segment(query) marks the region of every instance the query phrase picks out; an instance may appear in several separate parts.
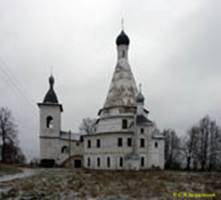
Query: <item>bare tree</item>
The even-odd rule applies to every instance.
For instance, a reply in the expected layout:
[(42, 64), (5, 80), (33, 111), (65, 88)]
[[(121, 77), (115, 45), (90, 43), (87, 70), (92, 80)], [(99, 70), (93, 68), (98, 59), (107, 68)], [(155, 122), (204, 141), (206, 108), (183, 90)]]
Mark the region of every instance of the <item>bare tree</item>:
[[(183, 140), (183, 147), (182, 147), (186, 160), (186, 169), (189, 170), (191, 169), (191, 164), (197, 162), (195, 162), (198, 156), (199, 152), (198, 144), (199, 128), (195, 126), (193, 126), (187, 133), (186, 137)], [(196, 165), (195, 168), (197, 167)]]
[(210, 130), (209, 147), (209, 153), (208, 169), (211, 170), (218, 169), (220, 167), (221, 159), (221, 131), (219, 127), (217, 126), (215, 121), (212, 121), (210, 125)]
[(200, 144), (201, 154), (199, 154), (200, 156), (199, 155), (201, 166), (201, 170), (205, 170), (208, 159), (208, 152), (209, 136), (210, 124), (210, 120), (208, 116), (204, 117), (200, 122), (200, 126), (199, 127), (200, 133), (199, 131), (200, 135)]
[(95, 125), (96, 119), (86, 118), (85, 117), (82, 121), (81, 125), (80, 125), (79, 129), (82, 134), (90, 134), (94, 132), (95, 132)]
[(17, 130), (17, 126), (15, 125), (14, 120), (12, 116), (11, 111), (7, 108), (0, 108), (0, 136), (2, 139), (2, 162), (8, 162), (12, 163), (16, 162), (23, 161), (25, 160), (25, 156), (23, 154), (21, 150), (18, 146)]
[(165, 137), (165, 167), (172, 169), (170, 168), (176, 169), (180, 168), (181, 160), (180, 162), (181, 152), (180, 143), (180, 139), (177, 135), (175, 131), (170, 129), (166, 129), (168, 130), (164, 130), (163, 133)]
[(185, 148), (184, 148), (187, 153), (186, 156), (187, 160), (187, 164), (186, 168), (188, 169), (192, 168), (194, 169), (209, 170), (217, 169), (220, 164), (221, 156), (220, 152), (221, 152), (220, 146), (221, 144), (221, 132), (219, 127), (217, 126), (215, 121), (210, 121), (212, 120), (208, 117), (210, 116), (205, 116), (205, 117), (201, 119), (199, 123), (191, 128), (188, 132), (187, 139), (185, 142)]

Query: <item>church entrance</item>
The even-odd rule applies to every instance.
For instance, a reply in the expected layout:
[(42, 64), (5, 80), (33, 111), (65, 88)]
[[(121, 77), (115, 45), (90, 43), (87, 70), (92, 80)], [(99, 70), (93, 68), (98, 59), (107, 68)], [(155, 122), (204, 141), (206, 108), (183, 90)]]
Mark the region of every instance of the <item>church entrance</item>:
[(53, 159), (42, 159), (40, 162), (40, 166), (42, 167), (46, 167), (50, 168), (51, 167), (55, 167), (55, 160)]
[(74, 161), (74, 168), (81, 168), (82, 167), (81, 164), (81, 160), (77, 159), (75, 160)]
[(83, 160), (83, 156), (81, 155), (75, 155), (71, 157), (64, 161), (64, 163), (62, 165), (66, 167), (79, 168), (81, 168), (83, 164), (82, 165)]

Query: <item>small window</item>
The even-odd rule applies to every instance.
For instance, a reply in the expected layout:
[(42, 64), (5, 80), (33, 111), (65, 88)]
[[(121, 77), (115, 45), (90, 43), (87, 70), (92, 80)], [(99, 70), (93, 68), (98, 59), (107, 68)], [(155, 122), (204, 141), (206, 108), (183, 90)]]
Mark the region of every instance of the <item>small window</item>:
[(122, 138), (118, 138), (118, 147), (122, 147), (123, 145), (123, 139)]
[(123, 59), (125, 56), (125, 51), (123, 49), (122, 54)]
[(63, 146), (61, 149), (61, 153), (69, 153), (69, 148), (67, 146)]
[(91, 165), (91, 161), (90, 157), (88, 157), (87, 162), (87, 166), (90, 167)]
[(122, 122), (122, 129), (127, 129), (128, 127), (128, 121), (125, 119), (123, 119)]
[(158, 142), (155, 142), (155, 148), (158, 148)]
[(100, 158), (98, 156), (97, 161), (97, 166), (99, 169), (100, 165)]
[(100, 139), (97, 139), (96, 144), (97, 148), (100, 148)]
[(91, 140), (88, 140), (87, 145), (88, 148), (91, 148)]
[(143, 157), (141, 157), (141, 167), (144, 167), (145, 163), (145, 158)]
[(140, 147), (145, 147), (145, 142), (144, 138), (141, 138), (140, 141)]
[(123, 159), (124, 158), (120, 157), (119, 164), (120, 167), (123, 167)]
[(46, 127), (49, 128), (53, 128), (53, 117), (52, 116), (48, 116), (46, 120)]
[(107, 167), (110, 168), (111, 162), (110, 157), (107, 157)]
[(142, 127), (140, 130), (141, 135), (142, 134), (144, 133), (144, 129)]
[(127, 138), (127, 146), (130, 147), (132, 146), (132, 138)]

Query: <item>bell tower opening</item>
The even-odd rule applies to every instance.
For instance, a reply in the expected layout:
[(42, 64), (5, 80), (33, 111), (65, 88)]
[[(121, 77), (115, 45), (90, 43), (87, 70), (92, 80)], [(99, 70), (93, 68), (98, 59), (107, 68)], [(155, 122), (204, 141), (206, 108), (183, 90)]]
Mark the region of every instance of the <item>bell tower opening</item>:
[(46, 120), (46, 127), (49, 128), (53, 128), (53, 117), (52, 116), (48, 116)]

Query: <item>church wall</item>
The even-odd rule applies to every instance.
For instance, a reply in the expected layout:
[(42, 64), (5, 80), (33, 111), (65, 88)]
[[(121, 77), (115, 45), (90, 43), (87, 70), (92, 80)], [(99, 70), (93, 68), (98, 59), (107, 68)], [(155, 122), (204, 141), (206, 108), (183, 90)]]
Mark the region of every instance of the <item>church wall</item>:
[[(117, 133), (110, 134), (112, 133), (107, 133), (106, 135), (104, 134), (92, 136), (86, 136), (84, 139), (84, 165), (87, 169), (88, 165), (86, 164), (88, 164), (87, 160), (90, 156), (91, 162), (91, 164), (89, 168), (98, 169), (122, 169), (122, 167), (120, 167), (119, 162), (120, 157), (124, 158), (124, 156), (132, 151), (132, 146), (128, 148), (127, 142), (127, 138), (132, 138), (132, 133), (121, 133), (115, 134)], [(118, 138), (122, 138), (122, 147), (118, 147)], [(110, 167), (107, 166), (107, 160), (108, 156), (110, 159)], [(100, 167), (98, 167), (97, 162), (97, 158), (100, 158)], [(100, 139), (100, 148), (97, 147), (97, 140)], [(88, 140), (92, 141), (91, 142), (91, 148), (88, 148)], [(125, 163), (124, 161), (122, 162)]]
[[(57, 146), (59, 152), (60, 152), (59, 160), (59, 164), (61, 164), (67, 159), (70, 157), (77, 156), (83, 156), (83, 143), (79, 141), (73, 140), (72, 139), (71, 143), (67, 140), (60, 139), (60, 143), (58, 148)], [(62, 149), (66, 148), (67, 146), (67, 151), (62, 152)], [(69, 153), (69, 146), (71, 150), (71, 153)]]
[[(132, 138), (132, 132), (130, 133), (126, 132), (128, 133), (115, 133), (99, 134), (91, 136), (86, 136), (84, 139), (84, 153), (109, 153), (107, 152), (116, 153), (126, 153), (131, 151), (132, 149), (132, 147), (128, 147), (127, 144), (127, 138)], [(122, 138), (123, 142), (123, 143), (122, 147), (118, 147), (118, 138)], [(97, 139), (100, 139), (100, 147), (99, 149), (96, 145)], [(91, 148), (88, 148), (88, 140), (92, 141), (91, 142)]]
[[(122, 153), (100, 153), (96, 154), (84, 154), (84, 166), (85, 168), (98, 169), (113, 170), (130, 169), (129, 166), (128, 160), (124, 157), (128, 154)], [(138, 164), (140, 169), (147, 169), (151, 168), (149, 166), (147, 154), (140, 153), (139, 156)], [(108, 168), (107, 162), (108, 156), (110, 159), (110, 165)], [(97, 158), (100, 158), (100, 167), (98, 167), (97, 160)], [(89, 167), (88, 164), (88, 158), (92, 159), (91, 160), (91, 163)], [(123, 164), (121, 167), (120, 163), (120, 159), (122, 158), (123, 160)], [(142, 157), (144, 159), (144, 163), (142, 167), (141, 162)], [(131, 162), (130, 160), (129, 162)], [(137, 162), (136, 160), (135, 162)]]
[[(154, 167), (158, 167), (158, 166), (162, 169), (164, 169), (164, 140), (162, 139), (152, 139), (150, 151), (150, 159), (149, 166), (150, 168), (154, 166)], [(157, 143), (157, 149), (155, 145), (155, 144)]]
[(127, 115), (123, 116), (125, 115), (120, 115), (116, 117), (103, 118), (101, 119), (100, 120), (96, 128), (97, 129), (96, 132), (110, 132), (110, 130), (114, 132), (115, 131), (119, 131), (123, 130), (124, 132), (124, 130), (128, 131), (129, 128), (125, 129), (122, 129), (122, 121), (123, 119), (127, 119), (128, 123), (128, 127), (130, 126), (133, 121), (133, 115), (132, 117)]
[[(110, 87), (104, 106), (99, 112), (99, 119), (95, 128), (95, 133), (92, 135), (86, 135), (83, 142), (72, 140), (71, 142), (61, 134), (61, 112), (62, 106), (58, 102), (56, 95), (53, 89), (54, 79), (50, 76), (49, 81), (50, 87), (43, 103), (37, 104), (40, 108), (40, 147), (41, 159), (54, 159), (57, 164), (62, 164), (65, 160), (74, 161), (70, 159), (76, 155), (75, 161), (79, 161), (83, 156), (83, 163), (84, 167), (94, 169), (147, 169), (153, 166), (164, 168), (164, 140), (161, 138), (156, 138), (152, 137), (153, 130), (154, 126), (149, 126), (148, 116), (148, 111), (144, 109), (144, 98), (140, 89), (141, 99), (139, 97), (135, 80), (128, 61), (128, 57), (129, 39), (123, 30), (116, 40), (117, 48), (117, 62), (112, 79)], [(137, 124), (134, 120), (135, 114), (144, 115), (144, 119), (139, 119)], [(53, 123), (50, 123), (50, 127), (47, 127), (47, 116), (53, 117)], [(120, 137), (123, 141), (121, 146), (119, 140)], [(139, 132), (142, 127), (144, 132)], [(132, 142), (127, 142), (130, 137)], [(133, 130), (135, 126), (137, 129)], [(90, 147), (88, 146), (90, 140)]]
[[(128, 147), (127, 142), (127, 138), (132, 138), (133, 141), (133, 133), (115, 134), (107, 133), (107, 135), (103, 134), (101, 135), (89, 136), (85, 137), (84, 142), (84, 165), (87, 169), (88, 165), (88, 158), (92, 159), (91, 160), (91, 163), (89, 168), (96, 169), (124, 169), (128, 168), (126, 163), (125, 156), (132, 152), (133, 147)], [(153, 145), (153, 141), (150, 140), (151, 137), (148, 138), (146, 134), (140, 134), (137, 140), (138, 140), (138, 153), (140, 157), (140, 168), (143, 169), (147, 169), (151, 167), (153, 162), (161, 167), (158, 156), (160, 151), (162, 151), (162, 148), (160, 142), (159, 145), (160, 149), (159, 150), (155, 150), (150, 146)], [(120, 136), (123, 140), (123, 145), (122, 147), (118, 147), (118, 139)], [(140, 142), (139, 142), (141, 138), (145, 140), (145, 145), (144, 147), (140, 147)], [(107, 158), (110, 157), (111, 161), (111, 165), (109, 168), (107, 165)], [(123, 167), (120, 167), (119, 162), (120, 157), (124, 158), (123, 159)], [(96, 148), (96, 143), (97, 139), (100, 139), (100, 148)], [(91, 148), (87, 148), (88, 142), (89, 139), (91, 142)], [(97, 158), (100, 158), (100, 167), (98, 167), (97, 162)], [(141, 157), (143, 157), (144, 161), (144, 163), (142, 167), (141, 165)], [(152, 153), (153, 157), (149, 158)]]
[(59, 160), (60, 152), (58, 152), (58, 148), (56, 147), (58, 147), (60, 142), (59, 139), (53, 138), (40, 138), (40, 153), (41, 159), (54, 159), (56, 163)]
[[(100, 170), (104, 170), (102, 169), (109, 170), (120, 170), (125, 168), (125, 163), (124, 154), (117, 153), (107, 154), (109, 153), (104, 153), (102, 154), (88, 154), (84, 155), (84, 167), (87, 168), (95, 169)], [(121, 168), (120, 163), (120, 158), (124, 159), (123, 160), (123, 165)], [(91, 160), (91, 164), (92, 165), (88, 166), (88, 158), (92, 159)], [(98, 166), (97, 161), (98, 157), (100, 160), (100, 167)], [(107, 162), (108, 157), (110, 160), (110, 164), (108, 167), (108, 160)]]
[[(58, 106), (41, 106), (40, 113), (40, 136), (59, 136), (59, 135), (61, 128), (61, 116), (60, 107)], [(49, 128), (47, 128), (47, 117), (50, 116), (53, 118), (53, 123), (52, 121), (53, 127)]]
[[(58, 147), (60, 143), (59, 138), (61, 122), (61, 115), (60, 108), (59, 106), (41, 105), (40, 106), (40, 152), (41, 160), (44, 159), (53, 159), (57, 163), (59, 159), (60, 152), (59, 152), (57, 147)], [(51, 117), (50, 123), (47, 123), (47, 117), (51, 116), (49, 117)], [(50, 126), (46, 125), (50, 124)]]

